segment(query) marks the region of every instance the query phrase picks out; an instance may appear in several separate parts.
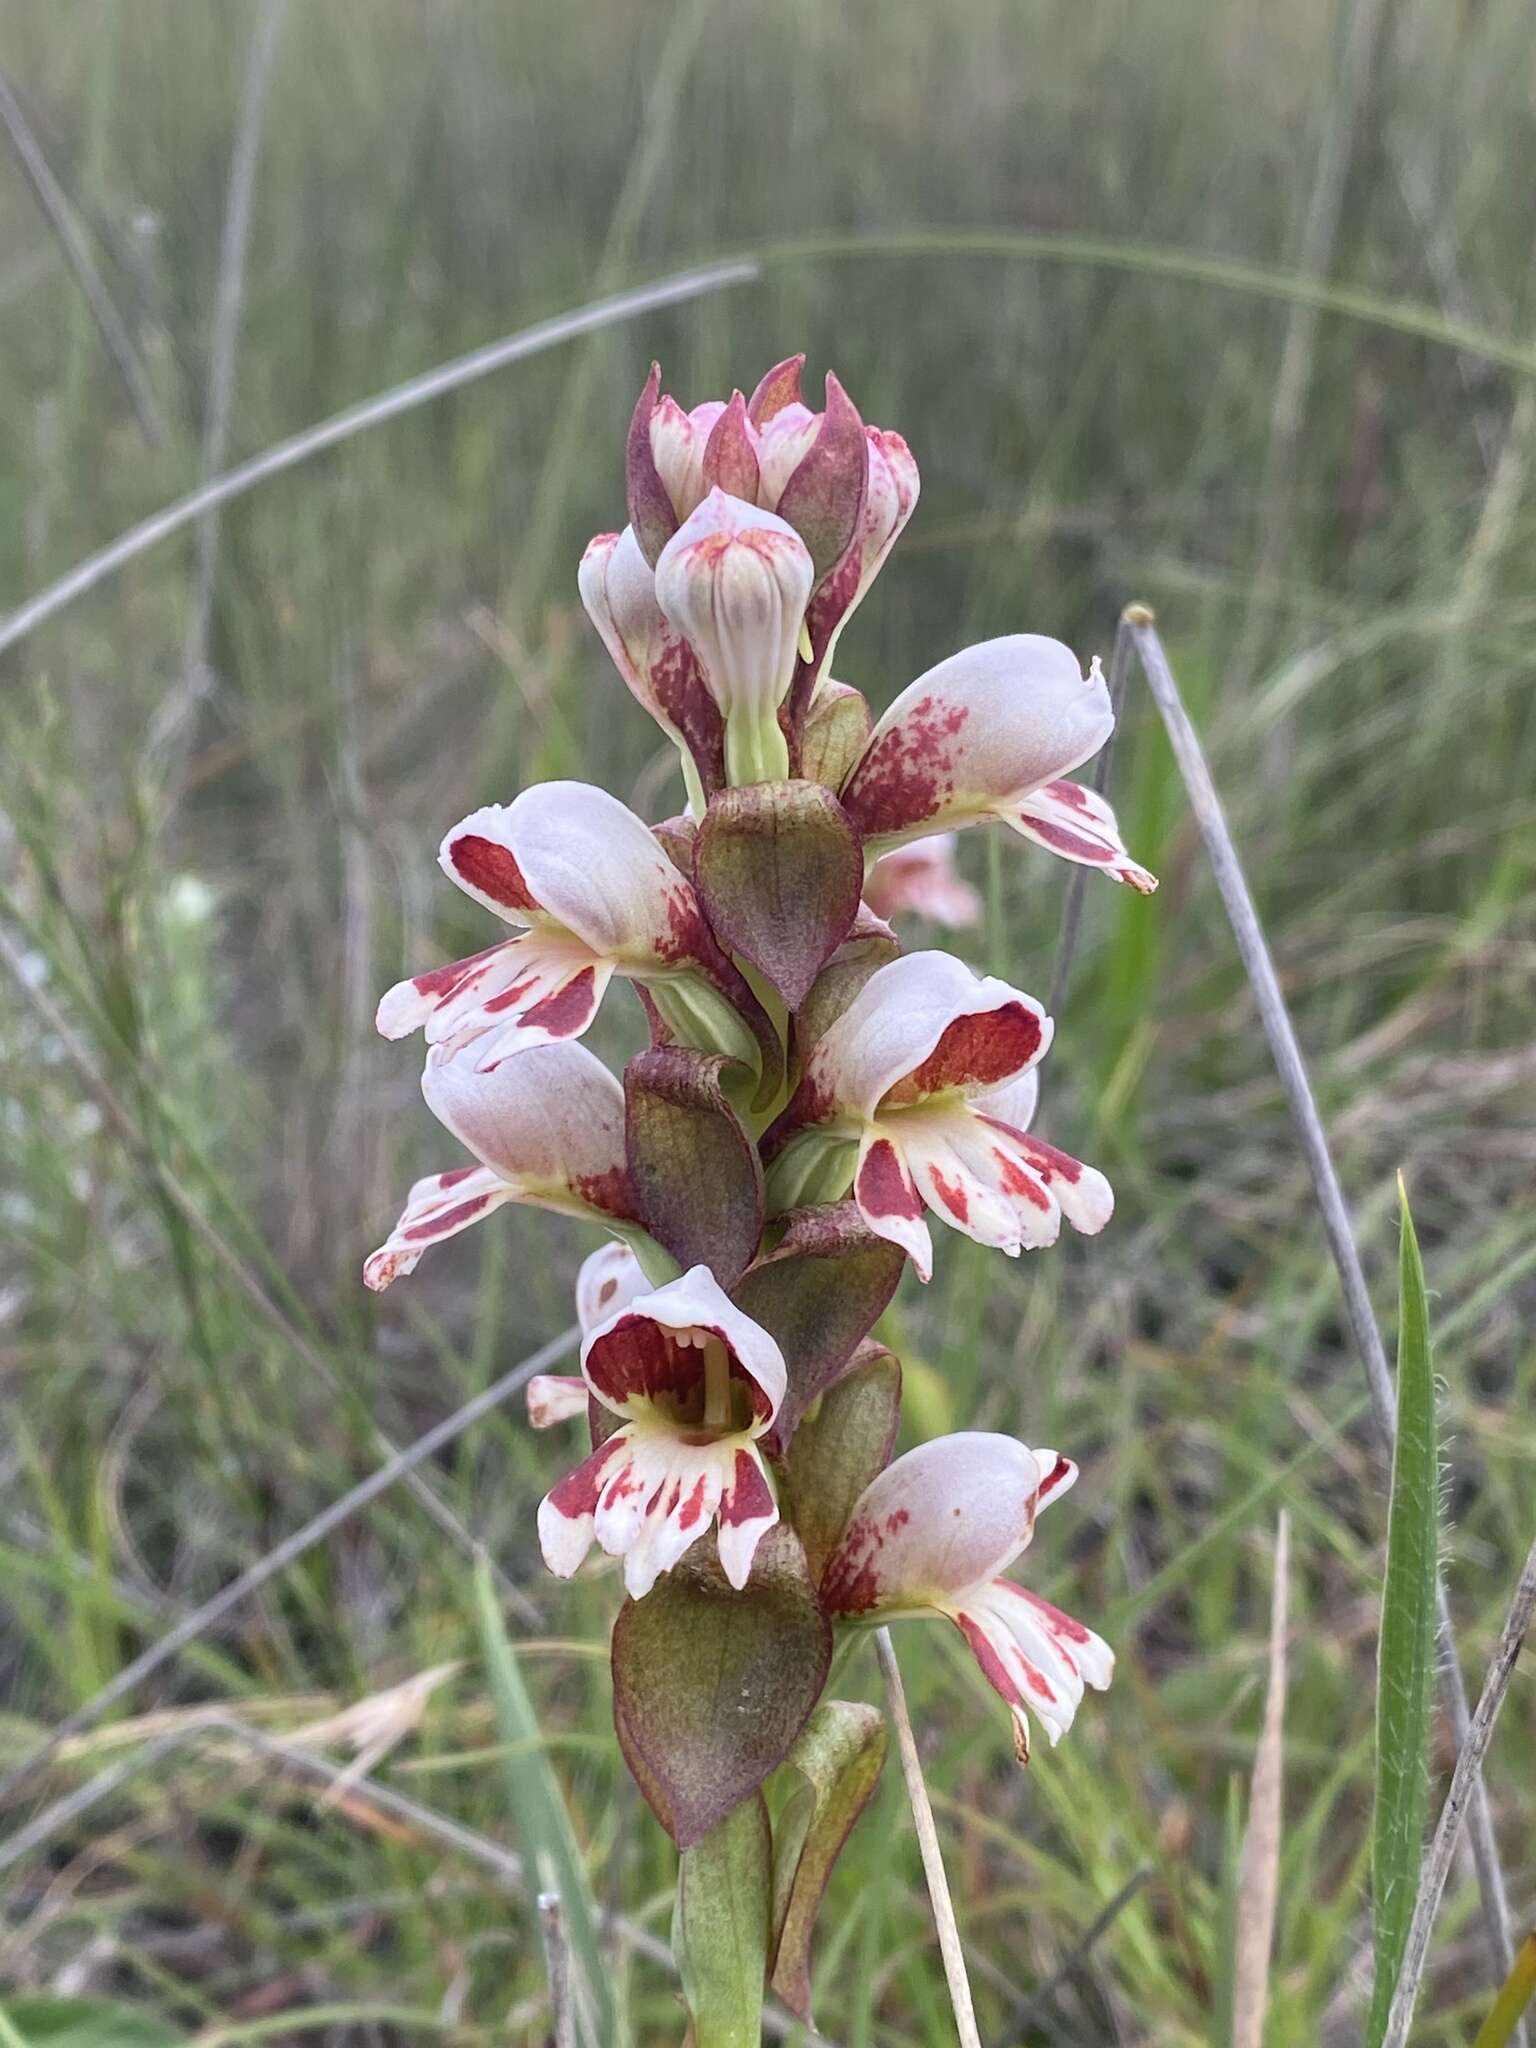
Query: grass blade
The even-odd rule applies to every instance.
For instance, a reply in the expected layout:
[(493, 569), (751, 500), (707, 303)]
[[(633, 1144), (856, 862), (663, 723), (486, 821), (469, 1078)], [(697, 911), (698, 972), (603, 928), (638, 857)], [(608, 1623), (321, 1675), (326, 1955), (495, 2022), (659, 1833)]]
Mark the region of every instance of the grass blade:
[(548, 1760), (543, 1733), (507, 1637), (487, 1560), (482, 1557), (475, 1567), (475, 1597), (483, 1651), (499, 1735), (507, 1750), (505, 1764), (510, 1814), (535, 1892), (559, 1894), (561, 1922), (568, 1938), (578, 2015), (590, 2048), (614, 2048), (622, 2041), (612, 1977), (601, 1949), (597, 1908), (559, 1784)]
[(1366, 2048), (1380, 2048), (1414, 1910), (1428, 1805), (1427, 1752), (1434, 1674), (1438, 1470), (1433, 1377), (1423, 1268), (1406, 1194), (1400, 1180), (1401, 1226), (1398, 1364), (1398, 1426), (1394, 1456), (1379, 1656), (1373, 1852), (1375, 1974)]
[(1473, 2048), (1506, 2048), (1527, 2005), (1536, 1991), (1536, 1933), (1526, 1937), (1517, 1954), (1515, 1965), (1473, 2044)]
[(1283, 1722), (1287, 1682), (1286, 1648), (1289, 1558), (1289, 1527), (1287, 1513), (1280, 1511), (1274, 1564), (1268, 1694), (1252, 1780), (1248, 1820), (1242, 1847), (1236, 1910), (1232, 2038), (1233, 2048), (1262, 2048), (1268, 1999), (1269, 1972), (1277, 1905), (1282, 1824)]

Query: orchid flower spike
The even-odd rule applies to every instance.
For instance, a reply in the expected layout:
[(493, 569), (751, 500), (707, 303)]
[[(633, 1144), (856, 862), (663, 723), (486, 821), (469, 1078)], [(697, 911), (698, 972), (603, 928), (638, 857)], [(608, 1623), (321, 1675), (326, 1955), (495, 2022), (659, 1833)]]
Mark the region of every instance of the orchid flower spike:
[[(619, 1240), (611, 1240), (587, 1257), (579, 1270), (575, 1290), (577, 1320), (582, 1336), (651, 1287), (633, 1251)], [(525, 1394), (529, 1424), (540, 1431), (588, 1413), (589, 1399), (586, 1381), (579, 1375), (536, 1374), (529, 1380)]]
[(521, 1202), (608, 1223), (637, 1221), (626, 1162), (623, 1090), (596, 1057), (576, 1044), (536, 1045), (482, 1073), (434, 1053), (428, 1060), (421, 1087), (430, 1108), (480, 1162), (417, 1180), (387, 1241), (364, 1263), (365, 1284), (380, 1291), (416, 1266), (425, 1250), (465, 1229), (507, 1202)]
[[(428, 1044), (485, 1072), (529, 1045), (580, 1037), (590, 1025), (614, 974), (707, 1004), (710, 1020), (730, 1027), (733, 1012), (720, 990), (740, 981), (712, 936), (693, 889), (643, 822), (615, 798), (595, 786), (559, 780), (533, 786), (508, 806), (484, 806), (455, 826), (442, 841), (439, 858), (445, 873), (476, 901), (521, 931), (497, 946), (395, 984), (379, 1003), (376, 1022), (383, 1036), (396, 1039), (423, 1027)], [(751, 1033), (738, 1021), (731, 1050), (739, 1057), (756, 1059)]]
[(876, 861), (865, 882), (864, 901), (876, 915), (886, 920), (901, 914), (915, 914), (952, 929), (971, 929), (980, 923), (982, 906), (979, 894), (959, 873), (955, 863), (956, 833), (945, 832), (896, 847)]
[(590, 1395), (621, 1424), (541, 1502), (537, 1522), (545, 1561), (557, 1577), (571, 1577), (595, 1541), (611, 1556), (623, 1559), (625, 1584), (632, 1598), (641, 1599), (715, 1521), (721, 1566), (732, 1587), (745, 1587), (760, 1538), (778, 1521), (778, 1506), (758, 1441), (772, 1426), (786, 1391), (786, 1362), (775, 1339), (730, 1302), (706, 1267), (698, 1265), (667, 1285), (623, 1303), (588, 1332), (582, 1348), (582, 1374)]
[(1075, 654), (1058, 641), (1034, 635), (1014, 635), (979, 644), (950, 657), (906, 687), (876, 724), (862, 756), (840, 793), (843, 804), (875, 854), (942, 829), (997, 819), (1064, 859), (1096, 867), (1142, 894), (1156, 890), (1156, 879), (1128, 854), (1109, 804), (1095, 792), (1065, 778), (1106, 743), (1115, 721), (1097, 658), (1084, 678)]
[(1102, 1174), (1025, 1133), (1035, 1102), (1033, 1069), (1050, 1045), (1053, 1026), (1035, 999), (995, 978), (980, 978), (950, 955), (919, 951), (879, 967), (812, 1048), (800, 1086), (771, 1138), (775, 1152), (768, 1185), (770, 1209), (782, 1210), (808, 1200), (835, 1200), (849, 1185), (868, 1228), (905, 1249), (924, 1282), (932, 1275), (932, 1245), (924, 1208), (978, 1242), (1014, 1254), (1054, 1243), (1064, 1215), (1080, 1232), (1097, 1233), (1113, 1213), (1113, 1194)]
[(1038, 1511), (1075, 1483), (1077, 1466), (1050, 1450), (1035, 1451), (1001, 1434), (961, 1433), (926, 1442), (889, 1465), (861, 1495), (822, 1579), (821, 1600), (834, 1617), (871, 1623), (922, 1615), (945, 1616), (959, 1628), (989, 1683), (1011, 1709), (1018, 1761), (1029, 1760), (1029, 1714), (1038, 1718), (1054, 1745), (1071, 1725), (1086, 1685), (1103, 1691), (1113, 1678), (1114, 1655), (1100, 1637), (1023, 1586), (1002, 1576), (1030, 1544)]

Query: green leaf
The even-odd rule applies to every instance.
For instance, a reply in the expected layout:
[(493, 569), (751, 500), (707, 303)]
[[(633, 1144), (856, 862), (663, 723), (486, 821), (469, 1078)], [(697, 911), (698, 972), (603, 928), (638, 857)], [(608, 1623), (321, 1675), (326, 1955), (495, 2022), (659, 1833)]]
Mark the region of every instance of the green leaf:
[(801, 2018), (810, 2019), (810, 1955), (814, 1927), (834, 1865), (878, 1781), (887, 1749), (886, 1728), (879, 1710), (868, 1704), (834, 1700), (822, 1703), (787, 1759), (783, 1771), (797, 1780), (781, 1808), (773, 1829), (774, 1907), (773, 1989)]
[(849, 935), (859, 908), (864, 872), (860, 838), (832, 791), (810, 780), (775, 780), (727, 789), (711, 800), (694, 845), (694, 876), (709, 922), (722, 945), (760, 970), (793, 1010), (799, 1007), (825, 963)]
[(615, 1625), (612, 1644), (615, 1725), (625, 1760), (657, 1818), (681, 1849), (698, 1844), (781, 1763), (810, 1716), (825, 1683), (831, 1655), (831, 1628), (816, 1599), (799, 1538), (781, 1523), (762, 1538), (747, 1587), (737, 1592), (724, 1577), (712, 1544), (701, 1544), (641, 1600), (625, 1602)]
[(702, 1262), (727, 1289), (739, 1278), (758, 1249), (764, 1210), (762, 1167), (758, 1150), (726, 1095), (722, 1079), (732, 1063), (720, 1055), (674, 1047), (654, 1047), (631, 1058), (624, 1072), (627, 1163), (642, 1217), (653, 1237), (686, 1269)]
[(695, 2048), (759, 2048), (770, 1930), (771, 1841), (766, 1805), (759, 1793), (738, 1805), (733, 1812), (680, 1858), (673, 1926), (673, 1949), (692, 2022)]
[(1435, 1660), (1438, 1464), (1433, 1375), (1424, 1274), (1406, 1195), (1400, 1180), (1401, 1226), (1397, 1417), (1378, 1668), (1375, 1793), (1372, 1870), (1375, 1923), (1375, 1979), (1366, 2036), (1367, 2048), (1380, 2048), (1415, 1906), (1428, 1803), (1427, 1760)]
[(606, 2048), (628, 2037), (621, 2029), (610, 1968), (600, 1942), (598, 1914), (587, 1873), (536, 1714), (507, 1637), (488, 1564), (482, 1556), (475, 1566), (475, 1593), (482, 1646), (504, 1758), (509, 1813), (534, 1893), (529, 1900), (532, 1939), (537, 1943), (539, 1930), (532, 1916), (538, 1891), (557, 1891), (569, 1940), (579, 2026), (591, 2048)]
[(40, 1995), (0, 2001), (0, 2048), (68, 2048), (181, 2048), (188, 2036), (162, 2020), (124, 2004)]
[(828, 1557), (837, 1544), (861, 1493), (889, 1461), (900, 1420), (902, 1381), (901, 1363), (886, 1349), (867, 1341), (835, 1382), (818, 1399), (797, 1428), (788, 1454), (785, 1477), (795, 1526), (803, 1542), (811, 1575), (818, 1584)]

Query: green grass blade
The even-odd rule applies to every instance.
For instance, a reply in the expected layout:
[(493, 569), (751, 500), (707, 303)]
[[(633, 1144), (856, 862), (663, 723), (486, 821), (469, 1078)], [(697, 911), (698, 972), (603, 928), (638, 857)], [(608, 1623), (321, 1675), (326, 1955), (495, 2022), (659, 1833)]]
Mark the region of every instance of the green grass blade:
[(1428, 1801), (1427, 1754), (1434, 1677), (1438, 1467), (1433, 1374), (1423, 1267), (1405, 1191), (1400, 1182), (1401, 1224), (1397, 1437), (1394, 1455), (1379, 1657), (1373, 1855), (1375, 1974), (1366, 2048), (1380, 2048), (1415, 1903)]
[(483, 1650), (499, 1735), (508, 1752), (504, 1759), (510, 1813), (524, 1859), (536, 1890), (557, 1890), (570, 1943), (574, 1978), (585, 1983), (586, 1998), (577, 1997), (578, 2010), (590, 2048), (617, 2048), (623, 2042), (611, 1975), (600, 1945), (598, 1911), (558, 1781), (548, 1760), (542, 1731), (506, 1633), (488, 1565), (482, 1556), (476, 1563), (475, 1594)]

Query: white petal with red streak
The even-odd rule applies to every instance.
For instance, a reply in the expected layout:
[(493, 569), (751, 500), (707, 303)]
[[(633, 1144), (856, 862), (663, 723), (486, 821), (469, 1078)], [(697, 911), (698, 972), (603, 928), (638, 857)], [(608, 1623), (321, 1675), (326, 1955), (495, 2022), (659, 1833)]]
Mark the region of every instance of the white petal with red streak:
[(920, 1195), (936, 1216), (978, 1242), (1012, 1255), (1053, 1245), (1059, 1235), (1062, 1212), (1052, 1191), (1020, 1154), (1025, 1140), (982, 1121), (967, 1103), (957, 1103), (890, 1112), (880, 1122), (898, 1140)]
[[(1034, 999), (992, 977), (979, 977), (952, 955), (931, 951), (910, 953), (879, 968), (864, 985), (847, 1010), (821, 1035), (807, 1065), (807, 1091), (853, 1115), (870, 1116), (888, 1091), (914, 1073), (934, 1053), (950, 1027), (965, 1018), (1024, 1008), (1038, 1023), (1038, 1043), (1013, 1071), (1020, 1072), (1036, 1063), (1049, 1047), (1053, 1026)], [(996, 1075), (986, 1086), (994, 1087), (1010, 1075)]]
[(910, 1257), (920, 1280), (926, 1284), (932, 1275), (932, 1240), (923, 1216), (923, 1203), (901, 1151), (880, 1125), (869, 1125), (863, 1135), (853, 1186), (853, 1196), (865, 1223), (876, 1234), (897, 1245)]
[(633, 1252), (622, 1242), (611, 1240), (588, 1256), (579, 1269), (575, 1286), (575, 1304), (578, 1323), (583, 1335), (628, 1305), (638, 1296), (650, 1291), (651, 1285)]
[(526, 1391), (527, 1416), (530, 1426), (536, 1430), (545, 1430), (588, 1413), (589, 1393), (584, 1379), (579, 1376), (538, 1374), (529, 1380)]
[[(605, 790), (581, 782), (555, 781), (529, 787), (509, 807), (487, 806), (446, 836), (441, 857), (446, 872), (467, 887), (454, 862), (455, 841), (466, 832), (506, 847), (535, 903), (603, 959), (632, 968), (673, 960), (680, 931), (700, 917), (690, 883), (680, 875), (643, 821)], [(479, 895), (492, 908), (499, 907), (491, 897)]]
[(479, 1071), (488, 1071), (511, 1054), (533, 1045), (581, 1037), (594, 1019), (615, 968), (572, 934), (553, 927), (539, 927), (508, 943), (486, 968), (469, 977), (433, 1010), (426, 1023), (426, 1041), (457, 1057), (462, 1053)]
[(1122, 840), (1114, 813), (1107, 801), (1094, 790), (1068, 779), (1049, 782), (1016, 802), (998, 806), (998, 814), (1020, 834), (1070, 862), (1096, 867), (1140, 894), (1151, 894), (1157, 889), (1157, 878), (1133, 859)]
[(1029, 1749), (1028, 1715), (1033, 1714), (1045, 1729), (1053, 1746), (1071, 1725), (1087, 1683), (1104, 1690), (1113, 1675), (1113, 1654), (1099, 1637), (1006, 1578), (976, 1588), (947, 1610), (960, 1628), (989, 1682), (1009, 1706), (1015, 1723), (1015, 1747), (1021, 1761), (1027, 1760)]
[(1016, 1174), (1026, 1176), (1047, 1190), (1071, 1225), (1082, 1234), (1095, 1235), (1105, 1227), (1113, 1214), (1114, 1198), (1111, 1186), (1103, 1174), (1036, 1137), (1025, 1134), (1009, 1122), (994, 1121), (992, 1097), (972, 1106), (979, 1129), (975, 1143), (986, 1150), (1005, 1187), (1014, 1186)]
[[(623, 1560), (626, 1589), (634, 1599), (644, 1598), (661, 1575), (671, 1569), (720, 1515), (730, 1516), (735, 1495), (743, 1490), (739, 1466), (743, 1460), (767, 1490), (759, 1454), (742, 1433), (700, 1443), (660, 1424), (630, 1423), (621, 1427), (589, 1461), (546, 1498), (539, 1511), (540, 1537), (546, 1560), (559, 1577), (571, 1575), (594, 1538), (609, 1555)], [(734, 1517), (720, 1529), (721, 1564), (733, 1585), (744, 1586), (758, 1540), (777, 1518), (777, 1506), (750, 1522)]]
[(991, 1433), (965, 1432), (935, 1438), (898, 1458), (864, 1489), (823, 1578), (822, 1597), (833, 1613), (862, 1614), (889, 1609), (919, 1609), (951, 1600), (1009, 1567), (1030, 1543), (1044, 1478), (1059, 1464), (1054, 1453), (1036, 1453), (1013, 1438)]
[(504, 987), (518, 974), (517, 955), (511, 951), (519, 941), (507, 940), (477, 953), (401, 981), (390, 988), (377, 1004), (375, 1027), (385, 1038), (398, 1039), (425, 1025), (437, 1010), (466, 991), (490, 994)]
[(1070, 772), (1102, 747), (1114, 724), (1108, 693), (1096, 660), (1085, 678), (1075, 655), (1061, 643), (1038, 635), (1012, 635), (979, 644), (950, 657), (909, 685), (881, 717), (841, 796), (846, 809), (875, 847), (922, 835), (940, 825), (974, 823), (1000, 806)]
[(522, 1199), (559, 1208), (593, 1208), (622, 1214), (617, 1198), (626, 1176), (623, 1088), (595, 1056), (576, 1043), (560, 1042), (526, 1048), (484, 1074), (463, 1060), (444, 1059), (436, 1048), (429, 1056), (422, 1080), (423, 1095), (435, 1115)]
[(412, 1185), (404, 1208), (384, 1245), (370, 1255), (363, 1268), (365, 1283), (376, 1292), (387, 1288), (395, 1279), (414, 1270), (425, 1250), (471, 1226), (516, 1195), (499, 1174), (484, 1166), (459, 1168), (422, 1178)]

